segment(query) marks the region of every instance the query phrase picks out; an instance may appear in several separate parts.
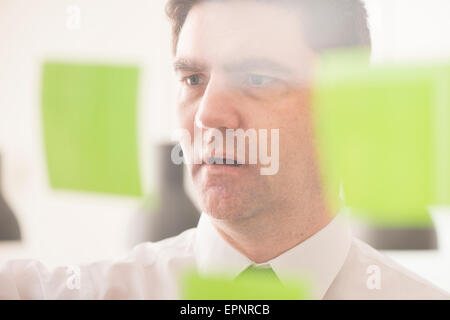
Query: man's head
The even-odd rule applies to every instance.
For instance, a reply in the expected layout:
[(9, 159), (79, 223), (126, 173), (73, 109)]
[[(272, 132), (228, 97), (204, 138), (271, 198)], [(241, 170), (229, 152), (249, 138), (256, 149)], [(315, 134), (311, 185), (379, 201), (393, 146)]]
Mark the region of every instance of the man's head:
[[(259, 152), (263, 142), (269, 153), (279, 150), (279, 165), (275, 175), (260, 175), (265, 163), (248, 164), (248, 158), (252, 144), (250, 138), (245, 141), (246, 164), (241, 166), (207, 164), (209, 157), (223, 158), (231, 145), (237, 155), (241, 152), (224, 138), (223, 148), (203, 148), (200, 152), (204, 162), (189, 164), (190, 172), (200, 197), (202, 209), (217, 219), (235, 220), (281, 210), (308, 215), (323, 209), (318, 207), (323, 199), (316, 163), (310, 105), (310, 87), (317, 55), (323, 49), (370, 44), (364, 7), (357, 0), (170, 0), (166, 10), (173, 23), (175, 69), (181, 84), (178, 111), (181, 126), (193, 137), (196, 131), (201, 131), (206, 142), (214, 140), (214, 132), (222, 132), (225, 138), (227, 130), (241, 130), (256, 132)], [(195, 151), (193, 138), (189, 145), (182, 143), (184, 153), (189, 159)], [(267, 133), (267, 142), (262, 135), (264, 129)]]

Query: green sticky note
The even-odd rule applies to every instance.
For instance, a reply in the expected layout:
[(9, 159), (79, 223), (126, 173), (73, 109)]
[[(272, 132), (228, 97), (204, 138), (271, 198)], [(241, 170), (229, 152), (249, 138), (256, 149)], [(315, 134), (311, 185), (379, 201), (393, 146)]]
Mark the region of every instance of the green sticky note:
[(325, 55), (317, 80), (314, 98), (316, 129), (323, 179), (331, 204), (336, 207), (340, 204), (337, 198), (338, 186), (342, 185), (347, 205), (375, 224), (386, 226), (404, 226), (419, 227), (431, 225), (431, 220), (426, 209), (429, 205), (449, 203), (450, 195), (449, 173), (450, 167), (450, 139), (448, 127), (450, 123), (449, 111), (450, 68), (445, 66), (387, 65), (369, 68), (359, 51)]
[(52, 188), (133, 196), (141, 196), (141, 186), (138, 156), (137, 117), (138, 67), (122, 66), (50, 62), (43, 64), (42, 85), (42, 112), (43, 132), (47, 164), (50, 183)]
[(304, 300), (311, 299), (311, 284), (305, 279), (298, 279), (292, 278), (293, 280), (283, 284), (268, 280), (265, 276), (254, 275), (238, 280), (228, 280), (227, 277), (219, 275), (201, 276), (194, 272), (189, 272), (183, 277), (181, 286), (182, 290), (182, 298), (186, 300)]

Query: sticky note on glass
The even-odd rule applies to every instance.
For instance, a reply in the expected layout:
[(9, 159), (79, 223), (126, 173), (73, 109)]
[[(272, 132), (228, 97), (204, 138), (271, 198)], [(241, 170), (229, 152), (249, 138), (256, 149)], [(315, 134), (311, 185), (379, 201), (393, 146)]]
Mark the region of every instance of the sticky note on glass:
[(181, 286), (182, 292), (182, 299), (189, 300), (303, 300), (312, 299), (311, 294), (311, 286), (309, 282), (305, 280), (294, 279), (288, 283), (283, 284), (276, 282), (267, 280), (265, 277), (256, 275), (239, 280), (229, 280), (227, 277), (218, 275), (201, 276), (194, 272), (187, 272), (183, 278)]
[(340, 53), (327, 55), (322, 62), (315, 90), (315, 118), (322, 172), (329, 195), (336, 194), (336, 187), (342, 184), (346, 204), (376, 224), (380, 225), (422, 227), (432, 223), (426, 209), (429, 205), (449, 203), (450, 195), (449, 173), (450, 167), (450, 137), (448, 128), (450, 124), (449, 110), (450, 68), (446, 66), (402, 65), (386, 65), (369, 68), (357, 52)]
[(48, 62), (43, 65), (42, 84), (42, 112), (43, 132), (49, 179), (52, 188), (132, 196), (141, 196), (141, 186), (138, 156), (137, 117), (138, 67), (125, 66)]

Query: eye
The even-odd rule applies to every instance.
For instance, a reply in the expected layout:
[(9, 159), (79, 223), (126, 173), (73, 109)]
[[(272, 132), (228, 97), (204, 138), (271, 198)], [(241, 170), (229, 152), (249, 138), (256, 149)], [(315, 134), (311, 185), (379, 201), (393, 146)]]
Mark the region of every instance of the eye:
[(249, 74), (247, 78), (247, 84), (253, 87), (263, 87), (274, 83), (277, 81), (276, 79), (272, 77), (259, 75), (255, 74)]
[(204, 84), (204, 80), (202, 76), (199, 74), (195, 74), (184, 78), (183, 81), (185, 83), (189, 86), (199, 86), (203, 84)]

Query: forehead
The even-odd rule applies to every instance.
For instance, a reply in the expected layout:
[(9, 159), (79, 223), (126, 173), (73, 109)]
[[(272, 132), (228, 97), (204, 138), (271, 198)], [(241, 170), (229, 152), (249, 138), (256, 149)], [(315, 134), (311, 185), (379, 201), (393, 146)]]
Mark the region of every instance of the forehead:
[(252, 0), (243, 1), (232, 0), (234, 1), (210, 1), (201, 3), (194, 6), (189, 13), (180, 34), (177, 48), (176, 57), (197, 61), (208, 65), (225, 64), (235, 61), (250, 59), (256, 59), (267, 60), (286, 65), (292, 68), (299, 68), (310, 52), (304, 42), (298, 13), (289, 11), (278, 5), (260, 3)]

